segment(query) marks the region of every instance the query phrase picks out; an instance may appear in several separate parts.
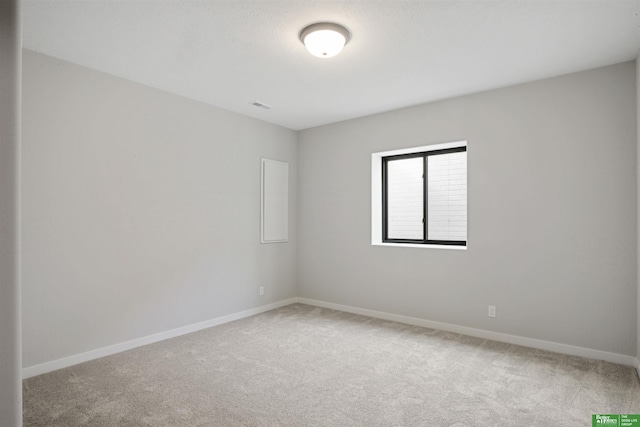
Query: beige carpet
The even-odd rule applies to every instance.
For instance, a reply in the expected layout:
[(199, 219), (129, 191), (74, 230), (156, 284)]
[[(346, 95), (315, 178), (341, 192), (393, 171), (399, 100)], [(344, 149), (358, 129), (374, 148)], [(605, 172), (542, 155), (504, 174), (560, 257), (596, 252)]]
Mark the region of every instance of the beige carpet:
[(591, 426), (592, 413), (640, 413), (640, 384), (634, 369), (614, 364), (558, 354), (303, 305), (295, 304), (256, 316), (24, 380), (24, 422), (26, 426), (444, 426)]

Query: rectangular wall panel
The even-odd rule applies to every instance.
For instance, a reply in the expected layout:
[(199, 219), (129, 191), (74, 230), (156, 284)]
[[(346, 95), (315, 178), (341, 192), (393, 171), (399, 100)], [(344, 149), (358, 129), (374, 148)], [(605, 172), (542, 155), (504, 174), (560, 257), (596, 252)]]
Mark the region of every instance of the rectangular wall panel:
[(261, 228), (262, 232), (261, 243), (267, 243), (288, 242), (288, 163), (262, 158), (262, 213)]

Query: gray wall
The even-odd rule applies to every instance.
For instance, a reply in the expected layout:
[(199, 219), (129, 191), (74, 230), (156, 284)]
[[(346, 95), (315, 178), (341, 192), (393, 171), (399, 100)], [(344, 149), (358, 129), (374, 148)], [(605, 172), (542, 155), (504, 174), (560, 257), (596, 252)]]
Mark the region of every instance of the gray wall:
[(0, 2), (0, 425), (8, 427), (22, 426), (21, 375), (20, 295), (19, 240), (19, 190), (20, 105), (21, 23), (19, 2), (14, 0)]
[[(295, 296), (297, 147), (296, 132), (25, 50), (23, 81), (23, 272), (23, 364), (27, 367), (271, 303)], [(260, 157), (287, 161), (290, 165), (290, 243), (260, 245)], [(265, 295), (260, 298), (257, 287), (265, 286)]]
[[(632, 62), (387, 113), (303, 131), (297, 133), (32, 52), (24, 50), (23, 137), (23, 314), (24, 366), (28, 367), (299, 295), (310, 298), (629, 355), (640, 354), (637, 317), (636, 152), (640, 140), (636, 128), (636, 67)], [(469, 140), (469, 249), (465, 251), (370, 246), (370, 154), (374, 152), (464, 139)], [(262, 156), (290, 162), (290, 243), (259, 245), (260, 160)], [(498, 317), (490, 320), (485, 313), (489, 304), (498, 306)], [(258, 286), (266, 286), (266, 296), (258, 296)]]
[(638, 277), (637, 300), (637, 326), (636, 330), (637, 334), (637, 351), (636, 356), (638, 360), (637, 370), (640, 376), (640, 53), (636, 61), (636, 90), (637, 112), (637, 119), (636, 123), (637, 131), (637, 153), (638, 157), (636, 163), (636, 169), (638, 180), (638, 194), (637, 198), (638, 206), (638, 252), (637, 265)]
[[(631, 62), (301, 131), (299, 136), (298, 275), (299, 296), (314, 299), (633, 356), (636, 352), (636, 211), (636, 63)], [(373, 152), (468, 139), (468, 251), (370, 246), (371, 156)], [(487, 305), (497, 305), (497, 319), (487, 317)]]
[(20, 258), (19, 225), (20, 151), (20, 99), (21, 29), (20, 6), (18, 0), (0, 1), (0, 89), (0, 158), (0, 425), (9, 427), (22, 426), (22, 402), (20, 316)]

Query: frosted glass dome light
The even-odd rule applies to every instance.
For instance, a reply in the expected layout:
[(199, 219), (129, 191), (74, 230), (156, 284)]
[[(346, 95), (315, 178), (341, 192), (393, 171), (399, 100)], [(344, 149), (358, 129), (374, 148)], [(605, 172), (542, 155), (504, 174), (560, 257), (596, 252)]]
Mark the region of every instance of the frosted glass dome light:
[(350, 34), (348, 30), (340, 25), (332, 23), (317, 23), (308, 26), (303, 29), (300, 34), (300, 39), (306, 47), (309, 52), (313, 55), (320, 58), (330, 58), (339, 54), (350, 39)]

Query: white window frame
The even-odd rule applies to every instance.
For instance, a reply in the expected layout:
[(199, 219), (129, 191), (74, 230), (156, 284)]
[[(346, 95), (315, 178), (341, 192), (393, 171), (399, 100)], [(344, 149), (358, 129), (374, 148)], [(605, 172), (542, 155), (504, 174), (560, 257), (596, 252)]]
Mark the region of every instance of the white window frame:
[(466, 147), (468, 153), (468, 148), (467, 141), (457, 141), (402, 149), (372, 153), (371, 184), (372, 191), (371, 196), (371, 244), (375, 246), (382, 246), (441, 249), (454, 250), (466, 250), (469, 243), (467, 235), (467, 244), (463, 246), (451, 245), (421, 244), (405, 243), (391, 243), (382, 241), (382, 195), (383, 191), (382, 186), (382, 157), (416, 153), (462, 147)]

